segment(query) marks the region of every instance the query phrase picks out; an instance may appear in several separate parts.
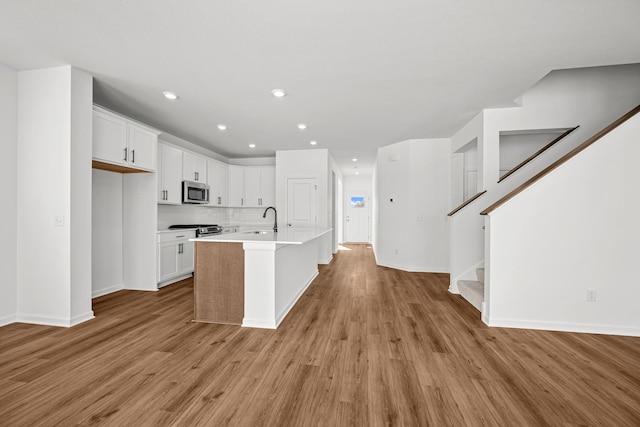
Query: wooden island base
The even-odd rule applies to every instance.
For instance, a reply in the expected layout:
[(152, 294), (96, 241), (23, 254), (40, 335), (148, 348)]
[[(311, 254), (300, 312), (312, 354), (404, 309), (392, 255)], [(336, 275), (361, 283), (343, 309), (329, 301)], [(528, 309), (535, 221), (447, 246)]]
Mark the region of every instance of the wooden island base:
[(200, 322), (235, 324), (241, 325), (244, 317), (244, 252), (242, 243), (220, 243), (212, 244), (196, 242), (195, 247), (194, 301), (194, 320)]

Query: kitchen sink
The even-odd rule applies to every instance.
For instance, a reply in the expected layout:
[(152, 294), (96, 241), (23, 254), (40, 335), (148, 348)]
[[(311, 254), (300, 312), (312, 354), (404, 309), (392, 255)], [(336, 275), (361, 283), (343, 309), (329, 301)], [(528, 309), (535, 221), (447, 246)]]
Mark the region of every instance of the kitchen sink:
[(244, 233), (247, 234), (271, 234), (274, 232), (272, 231), (248, 231)]

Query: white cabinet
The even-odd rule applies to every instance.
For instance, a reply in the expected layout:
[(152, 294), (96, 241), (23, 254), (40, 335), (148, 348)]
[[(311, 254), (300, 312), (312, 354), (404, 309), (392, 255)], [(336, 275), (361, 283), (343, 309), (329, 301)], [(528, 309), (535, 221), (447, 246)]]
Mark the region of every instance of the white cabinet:
[(165, 144), (160, 143), (158, 146), (158, 162), (159, 166), (158, 173), (158, 191), (157, 202), (160, 204), (181, 204), (182, 200), (182, 180), (183, 154), (182, 150), (176, 148)]
[(210, 187), (210, 199), (209, 206), (228, 206), (229, 182), (229, 169), (228, 165), (212, 160), (207, 160), (207, 183)]
[(271, 206), (275, 206), (276, 200), (275, 196), (276, 184), (276, 176), (275, 178), (276, 171), (275, 166), (269, 166), (267, 167), (261, 167), (261, 185), (260, 206), (264, 206), (266, 207)]
[(231, 165), (228, 167), (229, 177), (229, 190), (228, 192), (229, 206), (244, 206), (244, 167)]
[(207, 177), (206, 170), (207, 160), (203, 157), (190, 153), (184, 151), (183, 156), (183, 179), (185, 180), (205, 183), (207, 181)]
[(266, 207), (275, 205), (275, 167), (269, 166), (261, 167), (244, 167), (244, 206), (253, 207)]
[(275, 167), (271, 166), (229, 166), (229, 202), (231, 206), (258, 207), (274, 206), (275, 202)]
[(195, 238), (195, 230), (181, 230), (179, 231), (158, 233), (157, 264), (157, 277), (158, 287), (160, 287), (181, 279), (194, 272), (194, 243), (189, 241), (189, 239)]
[(92, 143), (93, 159), (99, 162), (114, 165), (122, 166), (139, 170), (156, 171), (157, 137), (159, 132), (141, 125), (125, 118), (95, 106), (93, 112), (93, 139)]

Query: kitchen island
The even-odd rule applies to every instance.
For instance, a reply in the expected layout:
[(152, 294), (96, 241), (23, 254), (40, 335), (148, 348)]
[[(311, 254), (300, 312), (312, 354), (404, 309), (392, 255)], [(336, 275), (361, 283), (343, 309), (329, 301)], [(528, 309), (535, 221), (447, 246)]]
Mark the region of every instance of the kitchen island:
[(331, 228), (287, 227), (276, 233), (270, 230), (255, 230), (191, 239), (195, 244), (194, 303), (194, 320), (203, 322), (237, 324), (247, 327), (276, 329), (298, 299), (318, 274), (318, 240), (329, 237)]

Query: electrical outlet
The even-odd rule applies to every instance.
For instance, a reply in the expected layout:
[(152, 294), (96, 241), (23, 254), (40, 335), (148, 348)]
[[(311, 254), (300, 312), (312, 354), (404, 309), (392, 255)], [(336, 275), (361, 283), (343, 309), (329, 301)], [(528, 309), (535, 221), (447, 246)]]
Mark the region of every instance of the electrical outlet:
[(54, 226), (59, 227), (64, 226), (64, 216), (55, 216), (54, 221)]
[(594, 302), (597, 300), (597, 296), (596, 289), (587, 289), (587, 293), (586, 300), (589, 302)]

